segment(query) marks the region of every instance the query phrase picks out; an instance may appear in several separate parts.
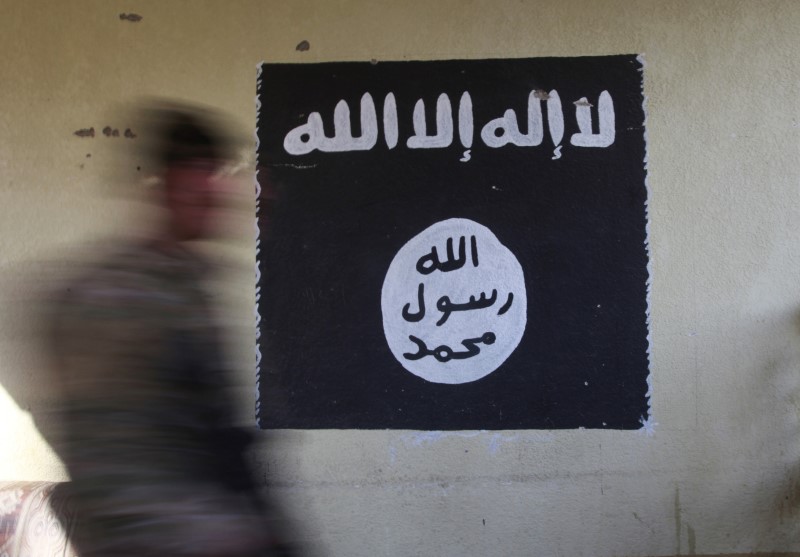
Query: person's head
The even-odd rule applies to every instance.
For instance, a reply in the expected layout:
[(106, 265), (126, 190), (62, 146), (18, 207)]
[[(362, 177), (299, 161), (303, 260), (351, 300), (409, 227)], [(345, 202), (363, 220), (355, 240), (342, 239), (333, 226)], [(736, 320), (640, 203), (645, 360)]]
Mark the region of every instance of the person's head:
[(169, 231), (174, 240), (185, 241), (203, 239), (213, 234), (215, 229), (215, 220), (219, 207), (223, 204), (225, 183), (224, 179), (217, 174), (218, 168), (216, 160), (203, 158), (175, 160), (165, 167), (163, 176), (164, 182), (164, 205), (167, 211)]
[(149, 115), (153, 132), (151, 153), (154, 165), (162, 181), (163, 203), (167, 213), (167, 233), (176, 241), (199, 240), (214, 234), (217, 213), (224, 201), (229, 182), (220, 171), (232, 158), (230, 141), (212, 113), (172, 103), (151, 109)]

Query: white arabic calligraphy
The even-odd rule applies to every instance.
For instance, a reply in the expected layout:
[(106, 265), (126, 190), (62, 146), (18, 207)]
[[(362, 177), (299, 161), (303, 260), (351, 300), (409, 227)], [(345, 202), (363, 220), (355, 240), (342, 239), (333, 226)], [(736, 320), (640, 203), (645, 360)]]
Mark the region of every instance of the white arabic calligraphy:
[(532, 146), (537, 146), (542, 143), (543, 133), (541, 103), (534, 91), (529, 94), (527, 116), (527, 134), (522, 134), (519, 129), (516, 113), (510, 109), (506, 111), (503, 117), (492, 120), (484, 126), (481, 132), (481, 138), (488, 147), (498, 148), (510, 143), (523, 147)]
[(427, 135), (424, 100), (420, 99), (416, 103), (413, 114), (413, 126), (415, 135), (407, 139), (407, 144), (409, 148), (433, 148), (446, 147), (451, 144), (453, 135), (453, 124), (452, 109), (449, 97), (445, 94), (441, 94), (437, 99), (436, 110), (436, 117), (437, 133), (432, 136)]
[(467, 149), (472, 148), (474, 126), (473, 125), (473, 110), (471, 97), (468, 92), (463, 92), (459, 105), (459, 135), (462, 146)]
[[(366, 92), (360, 99), (360, 119), (361, 135), (357, 137), (352, 134), (350, 107), (343, 98), (335, 105), (333, 117), (333, 136), (326, 135), (321, 114), (317, 112), (310, 113), (306, 122), (289, 131), (284, 138), (284, 148), (290, 155), (304, 155), (316, 150), (323, 152), (367, 151), (375, 147), (378, 137), (378, 120), (372, 96)], [(525, 134), (521, 131), (516, 112), (512, 109), (507, 109), (501, 117), (490, 120), (480, 130), (480, 138), (487, 147), (498, 148), (511, 144), (521, 147), (534, 147), (542, 144), (544, 136), (544, 119), (541, 101), (546, 101), (547, 128), (554, 148), (553, 160), (561, 158), (565, 124), (561, 98), (556, 90), (549, 91), (533, 90), (528, 95)], [(575, 121), (579, 131), (571, 135), (570, 144), (577, 147), (606, 148), (613, 144), (615, 139), (615, 116), (613, 99), (607, 90), (600, 92), (597, 105), (598, 133), (593, 133), (592, 105), (585, 96), (575, 102)], [(449, 96), (443, 93), (438, 96), (435, 109), (436, 133), (428, 133), (424, 99), (416, 100), (412, 116), (413, 134), (406, 141), (407, 147), (413, 149), (445, 148), (453, 143), (454, 128), (453, 109)], [(465, 149), (462, 161), (470, 160), (475, 125), (472, 98), (469, 92), (464, 92), (460, 98), (457, 115), (459, 141)], [(399, 121), (395, 94), (390, 92), (384, 97), (382, 124), (387, 149), (395, 149), (399, 139)]]
[(592, 134), (592, 126), (591, 107), (585, 96), (576, 102), (576, 118), (580, 132), (571, 136), (570, 143), (580, 147), (609, 147), (615, 140), (615, 116), (612, 98), (606, 90), (600, 94), (598, 104), (599, 126), (599, 134)]
[(398, 120), (395, 96), (392, 92), (386, 95), (384, 102), (383, 115), (384, 136), (388, 149), (392, 149), (397, 145), (398, 139)]
[(364, 150), (368, 150), (376, 145), (378, 133), (377, 119), (374, 102), (370, 94), (366, 93), (362, 96), (360, 109), (361, 137), (353, 137), (351, 127), (349, 105), (343, 100), (339, 101), (334, 110), (334, 137), (327, 137), (324, 132), (322, 118), (319, 112), (313, 112), (308, 117), (307, 123), (295, 128), (288, 133), (284, 140), (284, 149), (290, 154), (299, 155), (308, 153), (316, 149), (325, 152), (338, 152)]

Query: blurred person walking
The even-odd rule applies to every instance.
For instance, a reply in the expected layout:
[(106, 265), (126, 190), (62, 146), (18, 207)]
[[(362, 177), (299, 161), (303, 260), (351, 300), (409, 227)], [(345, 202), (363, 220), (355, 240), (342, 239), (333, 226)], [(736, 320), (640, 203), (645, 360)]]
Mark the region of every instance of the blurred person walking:
[(71, 539), (82, 557), (117, 556), (262, 556), (297, 555), (282, 543), (271, 509), (255, 484), (244, 455), (251, 435), (233, 425), (232, 401), (226, 396), (227, 372), (222, 356), (220, 337), (203, 283), (211, 267), (191, 247), (192, 242), (213, 237), (231, 183), (217, 171), (230, 160), (231, 146), (212, 114), (180, 105), (160, 104), (146, 110), (153, 136), (148, 144), (160, 177), (159, 201), (165, 218), (146, 240), (122, 244), (100, 262), (92, 264), (65, 288), (55, 306), (51, 341), (63, 399), (57, 413), (64, 433), (55, 448), (73, 480), (61, 488), (75, 506), (77, 524)]

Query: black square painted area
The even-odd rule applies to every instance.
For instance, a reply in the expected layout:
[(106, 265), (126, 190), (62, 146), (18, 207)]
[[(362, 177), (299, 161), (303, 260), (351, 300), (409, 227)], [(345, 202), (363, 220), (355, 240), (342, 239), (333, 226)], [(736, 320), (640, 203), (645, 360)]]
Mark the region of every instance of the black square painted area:
[[(648, 366), (645, 138), (641, 64), (634, 55), (596, 57), (370, 63), (262, 64), (258, 82), (258, 328), (258, 423), (263, 428), (465, 430), (595, 428), (638, 429), (648, 417)], [(408, 293), (409, 310), (399, 319), (401, 305), (390, 305), (390, 317), (405, 327), (427, 296), (426, 319), (436, 319), (413, 336), (401, 331), (394, 354), (386, 333), (385, 283), (394, 259), (412, 240), (438, 223), (451, 223), (457, 232), (440, 237), (434, 273), (425, 274), (406, 264), (391, 284)], [(447, 371), (505, 349), (510, 352), (498, 367), (476, 379), (458, 383), (434, 382), (408, 370), (415, 365)], [(507, 329), (520, 336), (510, 349), (503, 319), (519, 319), (521, 294), (506, 315), (501, 306), (522, 283), (526, 297), (524, 326)], [(499, 251), (488, 251), (494, 237), (519, 263), (521, 282), (515, 282)], [(485, 270), (480, 288), (469, 292), (456, 284), (460, 272)], [(413, 115), (421, 98), (428, 146), (409, 146), (410, 137), (424, 138)], [(348, 127), (333, 116), (341, 100), (350, 111)], [(452, 343), (431, 339), (446, 327), (454, 328)], [(421, 260), (436, 243), (432, 239), (416, 252)], [(472, 236), (482, 257), (470, 259)], [(517, 129), (502, 126), (511, 110)], [(437, 104), (444, 94), (449, 102), (437, 117)], [(485, 326), (473, 321), (480, 312), (488, 312)], [(426, 353), (409, 336), (431, 343)], [(435, 139), (445, 127), (448, 111), (452, 130)], [(447, 260), (464, 267), (448, 274)], [(441, 301), (449, 284), (454, 285), (447, 304)], [(373, 108), (375, 117), (365, 123), (361, 117)], [(425, 284), (423, 297), (417, 299), (418, 285)], [(462, 237), (465, 257), (459, 260)]]

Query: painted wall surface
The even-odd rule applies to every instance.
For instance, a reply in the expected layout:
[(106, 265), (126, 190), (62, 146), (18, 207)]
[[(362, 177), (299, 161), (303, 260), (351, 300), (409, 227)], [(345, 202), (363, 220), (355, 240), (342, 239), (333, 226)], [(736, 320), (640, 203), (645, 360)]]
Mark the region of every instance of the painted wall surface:
[[(122, 132), (130, 124), (119, 103), (150, 93), (206, 103), (229, 111), (250, 131), (255, 127), (256, 64), (260, 62), (298, 62), (644, 54), (650, 189), (652, 427), (641, 431), (594, 430), (424, 433), (409, 431), (286, 431), (258, 434), (272, 445), (254, 456), (304, 527), (302, 535), (323, 553), (345, 556), (466, 555), (656, 555), (800, 551), (800, 375), (800, 283), (800, 186), (800, 2), (422, 1), (182, 1), (0, 1), (0, 283), (3, 308), (0, 321), (0, 479), (65, 479), (63, 468), (35, 430), (26, 409), (46, 408), (48, 391), (36, 370), (45, 364), (33, 347), (29, 300), (49, 277), (41, 262), (69, 256), (71, 247), (125, 229), (139, 207), (118, 183), (134, 179), (117, 173), (118, 154), (136, 143)], [(253, 423), (254, 387), (253, 180), (242, 182), (241, 209), (230, 220), (233, 233), (217, 253), (232, 269), (222, 294), (235, 362), (241, 370), (241, 419)], [(78, 137), (74, 131), (93, 127), (96, 137)], [(102, 134), (106, 126), (120, 130), (120, 138)], [(134, 12), (140, 21), (119, 17)]]
[[(639, 429), (649, 418), (645, 145), (642, 63), (636, 55), (476, 60), (262, 64), (258, 99), (259, 259), (259, 426), (266, 428), (311, 429), (403, 429), (424, 430)], [(592, 117), (593, 102), (600, 117), (586, 123), (581, 134), (577, 115)], [(358, 138), (349, 122), (357, 109), (362, 122)]]

